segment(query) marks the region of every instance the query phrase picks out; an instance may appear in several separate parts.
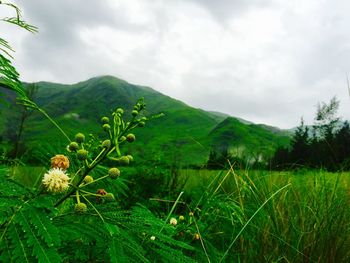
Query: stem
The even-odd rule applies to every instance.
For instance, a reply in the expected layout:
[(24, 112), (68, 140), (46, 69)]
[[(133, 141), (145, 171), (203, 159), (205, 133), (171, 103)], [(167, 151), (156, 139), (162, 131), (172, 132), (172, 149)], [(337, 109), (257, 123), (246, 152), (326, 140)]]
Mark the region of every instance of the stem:
[(80, 189), (86, 186), (94, 183), (98, 181), (106, 178), (110, 176), (108, 175), (104, 175), (106, 176), (103, 176), (89, 183), (83, 185), (78, 188)]
[[(104, 151), (101, 156), (101, 158), (94, 163), (89, 166), (85, 167), (87, 169), (81, 173), (81, 178), (79, 178), (79, 180), (76, 185), (79, 186), (82, 182), (84, 180), (85, 176), (99, 164), (104, 158), (107, 154), (107, 151)], [(74, 187), (66, 193), (62, 198), (58, 200), (54, 206), (55, 207), (59, 206), (62, 203), (68, 198), (69, 198), (70, 195), (74, 193), (75, 189), (76, 186), (72, 186)]]
[(58, 128), (61, 133), (67, 138), (68, 142), (71, 142), (70, 138), (67, 135), (55, 121), (48, 115), (45, 111), (38, 107), (38, 111), (40, 111), (50, 122), (56, 126), (56, 128)]
[(178, 204), (181, 197), (184, 192), (181, 192), (177, 198), (170, 211), (161, 229), (160, 228), (159, 234), (161, 233), (164, 228), (164, 227), (168, 221), (168, 220), (175, 209), (176, 205)]

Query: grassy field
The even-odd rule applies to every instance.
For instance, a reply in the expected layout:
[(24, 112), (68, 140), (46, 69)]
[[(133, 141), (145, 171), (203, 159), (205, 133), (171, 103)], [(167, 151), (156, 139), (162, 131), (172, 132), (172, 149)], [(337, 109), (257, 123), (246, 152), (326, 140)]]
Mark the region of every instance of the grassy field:
[[(172, 185), (179, 189), (170, 189), (176, 194), (183, 193), (176, 206), (172, 206), (174, 197), (169, 196), (165, 190), (165, 184), (157, 185), (155, 181), (147, 181), (143, 176), (139, 177), (144, 192), (151, 184), (159, 186), (153, 191), (150, 200), (142, 200), (165, 220), (165, 216), (170, 213), (173, 217), (178, 218), (182, 215), (186, 218), (177, 227), (178, 237), (181, 241), (188, 242), (198, 250), (190, 256), (201, 262), (340, 262), (348, 262), (350, 258), (350, 226), (349, 221), (350, 211), (349, 207), (350, 197), (350, 176), (349, 172), (330, 173), (323, 171), (316, 171), (304, 170), (292, 172), (246, 171), (230, 169), (225, 171), (205, 170), (177, 170), (172, 176), (168, 175), (171, 171), (158, 169), (158, 174), (171, 177)], [(38, 178), (46, 171), (41, 167), (25, 168), (17, 167), (11, 169), (10, 175), (17, 180), (29, 186), (37, 183)], [(194, 242), (193, 237), (197, 232), (201, 238), (201, 242)], [(142, 171), (132, 170), (132, 173), (143, 173)], [(131, 191), (130, 195), (137, 194)], [(139, 197), (138, 202), (143, 202)], [(164, 211), (159, 213), (159, 208)], [(169, 179), (166, 183), (169, 187)], [(148, 199), (149, 196), (141, 198)]]

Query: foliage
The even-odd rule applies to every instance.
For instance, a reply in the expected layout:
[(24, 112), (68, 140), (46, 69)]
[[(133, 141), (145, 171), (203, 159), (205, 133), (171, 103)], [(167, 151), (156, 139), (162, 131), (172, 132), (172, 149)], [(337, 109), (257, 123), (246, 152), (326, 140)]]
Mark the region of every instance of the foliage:
[(307, 126), (304, 125), (304, 121), (302, 119), (300, 126), (296, 129), (293, 137), (291, 141), (290, 149), (281, 147), (276, 152), (271, 161), (271, 164), (273, 168), (281, 169), (307, 167), (320, 168), (325, 168), (329, 170), (334, 171), (341, 169), (350, 169), (349, 161), (350, 151), (350, 128), (348, 122), (341, 122), (339, 117), (337, 115), (337, 110), (339, 106), (339, 102), (334, 96), (328, 104), (324, 103), (318, 105), (314, 124), (311, 129)]

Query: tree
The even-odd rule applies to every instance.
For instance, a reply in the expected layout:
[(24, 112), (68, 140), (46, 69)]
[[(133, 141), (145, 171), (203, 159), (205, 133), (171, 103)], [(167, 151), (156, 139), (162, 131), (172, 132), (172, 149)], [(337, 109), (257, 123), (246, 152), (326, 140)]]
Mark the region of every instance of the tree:
[(304, 121), (302, 117), (300, 126), (298, 126), (291, 141), (291, 147), (290, 158), (293, 163), (299, 164), (303, 165), (307, 163), (309, 155), (309, 129), (308, 127), (304, 125)]

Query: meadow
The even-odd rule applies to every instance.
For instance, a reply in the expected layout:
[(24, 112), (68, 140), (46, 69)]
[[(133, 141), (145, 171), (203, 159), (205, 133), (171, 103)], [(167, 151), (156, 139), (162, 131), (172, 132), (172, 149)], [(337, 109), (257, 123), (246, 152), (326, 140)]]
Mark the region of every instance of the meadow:
[[(229, 170), (183, 169), (170, 169), (155, 167), (124, 168), (125, 184), (131, 187), (125, 192), (131, 197), (119, 203), (127, 209), (138, 205), (145, 206), (162, 220), (176, 219), (174, 239), (192, 245), (194, 250), (185, 253), (197, 262), (348, 262), (350, 258), (350, 226), (349, 222), (350, 182), (349, 172), (330, 173), (322, 170), (275, 171), (235, 169), (233, 165)], [(9, 172), (13, 179), (30, 187), (36, 185), (45, 172), (45, 167), (12, 167)], [(141, 184), (138, 188), (132, 187)]]

